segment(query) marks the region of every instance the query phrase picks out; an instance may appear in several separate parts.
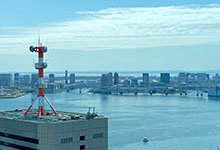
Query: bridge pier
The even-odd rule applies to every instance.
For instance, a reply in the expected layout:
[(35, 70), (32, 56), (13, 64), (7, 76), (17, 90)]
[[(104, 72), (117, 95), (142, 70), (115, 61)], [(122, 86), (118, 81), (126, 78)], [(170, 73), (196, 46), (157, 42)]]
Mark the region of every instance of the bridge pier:
[(202, 97), (203, 96), (203, 92), (199, 92), (201, 93), (197, 92), (196, 95), (197, 97), (200, 96)]
[(185, 96), (187, 96), (187, 91), (181, 91), (180, 94), (181, 97), (184, 93)]

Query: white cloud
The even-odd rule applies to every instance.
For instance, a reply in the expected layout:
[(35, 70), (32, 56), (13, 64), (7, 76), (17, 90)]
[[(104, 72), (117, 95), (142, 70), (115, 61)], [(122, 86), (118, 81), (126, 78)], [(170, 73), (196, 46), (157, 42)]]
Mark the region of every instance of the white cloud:
[[(216, 44), (220, 43), (220, 5), (210, 5), (205, 7), (190, 6), (178, 7), (163, 7), (141, 8), (112, 8), (98, 11), (82, 12), (77, 12), (80, 14), (81, 18), (54, 23), (41, 27), (40, 30), (43, 40), (47, 39), (48, 43), (50, 49), (69, 50), (97, 50), (120, 49), (127, 49), (144, 48), (162, 46), (194, 45), (199, 44)], [(36, 42), (39, 27), (18, 28), (14, 27), (5, 27), (0, 29), (0, 34), (2, 30), (6, 33), (0, 35), (0, 53), (18, 53), (26, 49), (31, 43)]]

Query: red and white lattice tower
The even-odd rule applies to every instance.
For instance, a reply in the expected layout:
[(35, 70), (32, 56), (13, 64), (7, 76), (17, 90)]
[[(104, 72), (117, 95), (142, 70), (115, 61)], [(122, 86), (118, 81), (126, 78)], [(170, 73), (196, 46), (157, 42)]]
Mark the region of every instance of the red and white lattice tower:
[(33, 52), (37, 52), (38, 54), (38, 63), (35, 64), (35, 67), (38, 71), (38, 78), (39, 76), (37, 87), (38, 85), (38, 93), (37, 98), (32, 100), (32, 103), (27, 110), (24, 115), (27, 115), (29, 111), (32, 107), (36, 100), (38, 100), (39, 104), (38, 109), (38, 117), (40, 117), (44, 115), (44, 101), (46, 101), (56, 116), (58, 115), (58, 114), (48, 99), (44, 93), (44, 86), (45, 88), (44, 79), (44, 69), (47, 68), (47, 64), (48, 63), (44, 62), (44, 53), (48, 52), (47, 51), (47, 47), (42, 45), (39, 39), (39, 46), (33, 47), (35, 46), (30, 46), (30, 51)]

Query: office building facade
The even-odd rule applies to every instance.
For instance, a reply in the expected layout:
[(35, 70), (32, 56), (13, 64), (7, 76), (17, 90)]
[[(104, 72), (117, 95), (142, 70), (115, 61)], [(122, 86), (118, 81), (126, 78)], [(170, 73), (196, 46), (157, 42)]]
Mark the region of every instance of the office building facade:
[(4, 87), (11, 87), (12, 85), (12, 74), (0, 74), (0, 88), (1, 86)]
[(116, 71), (114, 74), (114, 85), (118, 85), (119, 83), (119, 75)]
[(39, 77), (38, 74), (32, 74), (31, 77), (31, 87), (34, 88), (36, 87), (36, 85), (38, 82)]
[(17, 85), (20, 83), (20, 74), (19, 73), (15, 73), (14, 76), (14, 84)]
[(20, 78), (20, 84), (23, 85), (30, 85), (31, 81), (31, 79), (30, 75), (21, 75)]
[(107, 87), (112, 86), (113, 83), (112, 82), (113, 76), (112, 78), (112, 73), (110, 72), (111, 73), (103, 74), (102, 74), (100, 82), (100, 86), (103, 87)]
[(45, 116), (41, 118), (35, 117), (35, 114), (38, 112), (36, 110), (32, 110), (29, 116), (24, 116), (23, 114), (26, 110), (16, 110), (10, 111), (0, 112), (0, 149), (5, 150), (63, 150), (108, 150), (108, 121), (107, 117), (97, 115), (89, 114), (77, 114), (66, 112), (59, 112), (59, 116), (52, 116), (53, 112), (47, 111)]
[(161, 73), (160, 76), (160, 81), (161, 83), (170, 84), (170, 73)]
[(75, 82), (75, 74), (70, 74), (70, 84), (74, 84)]
[(148, 85), (149, 81), (149, 74), (147, 73), (143, 73), (142, 76), (143, 85), (146, 85), (144, 86)]
[(55, 81), (55, 75), (53, 74), (49, 74), (49, 83), (54, 83)]

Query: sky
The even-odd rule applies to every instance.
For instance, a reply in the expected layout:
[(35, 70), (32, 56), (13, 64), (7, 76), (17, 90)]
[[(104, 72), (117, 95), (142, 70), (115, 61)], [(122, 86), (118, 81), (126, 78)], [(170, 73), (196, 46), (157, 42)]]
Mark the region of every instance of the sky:
[(72, 0), (40, 0), (36, 1), (30, 0), (9, 0), (0, 2), (0, 64), (0, 72), (20, 72), (35, 71), (32, 63), (37, 61), (37, 55), (29, 52), (29, 45), (37, 45), (39, 32), (42, 43), (48, 47), (48, 52), (46, 55), (46, 60), (49, 65), (46, 71), (61, 71), (65, 70), (78, 71), (131, 71), (164, 70), (176, 70), (197, 71), (216, 70), (220, 69), (219, 57), (220, 57), (220, 0), (114, 0), (82, 0), (78, 1)]

